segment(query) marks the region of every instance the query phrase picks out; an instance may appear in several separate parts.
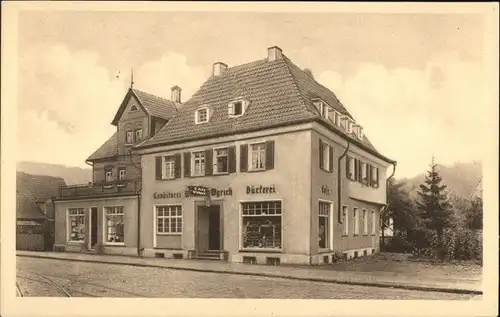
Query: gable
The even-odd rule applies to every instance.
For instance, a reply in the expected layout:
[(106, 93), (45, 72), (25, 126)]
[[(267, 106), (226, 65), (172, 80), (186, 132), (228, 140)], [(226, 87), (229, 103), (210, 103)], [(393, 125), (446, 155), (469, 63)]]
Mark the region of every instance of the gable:
[(148, 115), (143, 108), (140, 103), (136, 96), (133, 93), (128, 100), (124, 108), (124, 110), (118, 120), (118, 122), (129, 121), (127, 120), (133, 119), (142, 118)]

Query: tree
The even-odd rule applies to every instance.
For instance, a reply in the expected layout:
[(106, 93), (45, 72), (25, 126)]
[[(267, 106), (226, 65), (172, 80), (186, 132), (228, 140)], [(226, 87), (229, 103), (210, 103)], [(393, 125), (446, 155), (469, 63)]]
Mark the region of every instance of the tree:
[(470, 229), (477, 230), (482, 229), (483, 207), (483, 202), (481, 197), (475, 197), (471, 202), (465, 213), (465, 226)]
[(447, 186), (441, 183), (442, 180), (437, 169), (438, 166), (435, 162), (433, 156), (430, 169), (427, 173), (424, 183), (420, 185), (420, 189), (418, 193), (420, 199), (417, 203), (417, 207), (420, 213), (419, 214), (426, 228), (436, 233), (437, 237), (441, 240), (443, 230), (451, 225), (451, 206), (448, 200), (445, 190)]

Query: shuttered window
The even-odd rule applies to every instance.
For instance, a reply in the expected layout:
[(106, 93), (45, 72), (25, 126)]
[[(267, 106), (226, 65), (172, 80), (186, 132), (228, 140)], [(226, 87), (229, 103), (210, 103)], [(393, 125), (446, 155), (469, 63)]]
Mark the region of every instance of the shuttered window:
[(164, 156), (157, 156), (155, 159), (155, 172), (157, 180), (165, 180), (179, 178), (181, 177), (181, 156), (178, 152), (177, 154)]

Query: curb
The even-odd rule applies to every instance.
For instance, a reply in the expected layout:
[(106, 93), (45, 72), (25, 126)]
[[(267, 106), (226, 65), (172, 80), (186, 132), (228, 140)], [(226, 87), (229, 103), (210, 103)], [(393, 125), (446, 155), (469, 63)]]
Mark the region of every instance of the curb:
[(48, 259), (65, 261), (91, 263), (122, 265), (140, 267), (161, 268), (175, 270), (221, 274), (254, 276), (272, 278), (279, 278), (291, 280), (296, 280), (346, 285), (376, 287), (398, 289), (421, 291), (427, 291), (448, 293), (463, 294), (482, 295), (483, 291), (474, 290), (451, 288), (421, 286), (396, 284), (384, 282), (364, 282), (341, 280), (324, 278), (304, 277), (300, 277), (289, 275), (274, 274), (268, 273), (244, 272), (238, 272), (219, 270), (194, 268), (152, 264), (142, 263), (126, 263), (118, 261), (110, 261), (79, 259), (63, 258), (52, 256), (43, 256), (23, 254), (16, 254), (17, 257), (22, 257)]

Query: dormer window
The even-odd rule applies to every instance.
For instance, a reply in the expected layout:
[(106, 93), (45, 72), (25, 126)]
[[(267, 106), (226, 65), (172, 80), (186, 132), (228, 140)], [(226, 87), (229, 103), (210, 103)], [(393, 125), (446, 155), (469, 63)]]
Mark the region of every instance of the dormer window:
[(198, 109), (195, 111), (195, 122), (196, 124), (200, 124), (205, 123), (209, 121), (210, 113), (209, 108), (207, 107), (203, 107)]
[(340, 126), (340, 123), (342, 115), (337, 111), (335, 110), (334, 109), (331, 113), (330, 118), (333, 123), (337, 126)]
[(130, 108), (130, 110), (131, 112), (136, 111), (139, 109), (137, 107), (134, 103)]
[(359, 125), (354, 125), (354, 132), (356, 135), (358, 139), (362, 140), (363, 138), (363, 128)]
[(347, 118), (346, 121), (346, 129), (347, 133), (352, 133), (353, 131), (353, 121), (351, 119)]
[(323, 118), (328, 118), (329, 108), (329, 107), (327, 104), (320, 100), (314, 100), (313, 103)]
[(241, 99), (232, 102), (228, 104), (228, 113), (230, 117), (235, 117), (242, 116), (245, 112), (249, 104), (248, 100)]

